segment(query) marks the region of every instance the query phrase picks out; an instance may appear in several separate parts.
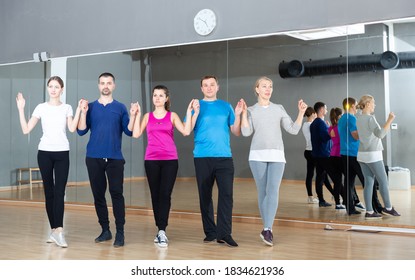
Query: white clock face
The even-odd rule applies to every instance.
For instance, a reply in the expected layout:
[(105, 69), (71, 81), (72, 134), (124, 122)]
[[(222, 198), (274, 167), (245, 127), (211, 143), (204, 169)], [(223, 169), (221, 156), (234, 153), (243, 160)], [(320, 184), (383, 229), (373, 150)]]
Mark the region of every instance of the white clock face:
[(200, 35), (206, 36), (212, 32), (216, 26), (216, 16), (214, 12), (212, 10), (208, 9), (204, 9), (200, 11), (199, 11), (194, 18), (194, 27), (196, 32)]

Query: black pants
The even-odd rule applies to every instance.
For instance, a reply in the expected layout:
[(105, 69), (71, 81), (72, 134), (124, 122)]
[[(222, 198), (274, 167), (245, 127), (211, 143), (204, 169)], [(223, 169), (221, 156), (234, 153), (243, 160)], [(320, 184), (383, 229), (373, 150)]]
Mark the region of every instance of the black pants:
[[(355, 179), (357, 175), (361, 170), (359, 163), (357, 161), (357, 157), (353, 156), (348, 156), (342, 155), (343, 171), (345, 175), (344, 178), (344, 184), (346, 191), (346, 200), (345, 204), (348, 214), (355, 212), (355, 204), (360, 201), (355, 188)], [(364, 184), (363, 182), (362, 180), (362, 184)]]
[(64, 207), (64, 199), (69, 170), (69, 151), (52, 152), (39, 150), (37, 157), (39, 167), (44, 187), (45, 201), (46, 210), (50, 225), (52, 229), (59, 227), (63, 227)]
[[(315, 160), (312, 156), (312, 152), (309, 150), (305, 150), (304, 152), (304, 156), (306, 160), (307, 166), (306, 181), (305, 179), (306, 188), (308, 196), (312, 196), (313, 195), (312, 190), (312, 182), (316, 165)], [(326, 173), (325, 172), (324, 178), (325, 176), (324, 183), (324, 184), (329, 192), (334, 196), (334, 192)]]
[[(200, 207), (204, 232), (207, 237), (214, 237), (219, 240), (232, 233), (232, 222), (233, 192), (234, 166), (232, 158), (220, 158), (208, 157), (206, 158), (194, 158), (196, 177), (198, 186)], [(218, 188), (217, 222), (217, 225), (215, 224), (212, 191), (215, 180)]]
[(92, 158), (86, 157), (86, 163), (91, 187), (94, 199), (95, 209), (98, 217), (98, 221), (104, 231), (105, 230), (109, 229), (109, 222), (107, 202), (105, 196), (107, 188), (107, 178), (108, 180), (109, 192), (111, 196), (113, 210), (113, 214), (115, 218), (115, 223), (117, 231), (123, 231), (125, 222), (125, 203), (123, 193), (124, 169), (125, 160), (113, 159)]
[(343, 194), (342, 172), (341, 165), (336, 167), (339, 163), (329, 157), (316, 157), (316, 189), (319, 200), (320, 203), (325, 201), (323, 196), (322, 187), (324, 180), (324, 172), (326, 172), (333, 182), (334, 186), (334, 190), (333, 195), (335, 199), (335, 204), (340, 204), (340, 194), (343, 198), (344, 192)]
[(168, 224), (169, 213), (171, 206), (171, 196), (177, 175), (178, 167), (178, 160), (145, 160), (145, 169), (151, 194), (152, 204), (155, 223), (159, 230), (165, 230)]

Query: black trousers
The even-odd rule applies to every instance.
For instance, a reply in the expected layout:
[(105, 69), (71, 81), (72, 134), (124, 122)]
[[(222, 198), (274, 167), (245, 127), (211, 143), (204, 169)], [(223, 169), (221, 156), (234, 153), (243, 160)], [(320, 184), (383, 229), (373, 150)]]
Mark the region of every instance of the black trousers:
[(171, 195), (176, 180), (178, 168), (178, 160), (145, 160), (145, 169), (150, 190), (155, 223), (159, 230), (165, 230), (168, 224), (169, 214), (171, 206)]
[(98, 221), (104, 231), (105, 230), (109, 229), (109, 222), (107, 202), (105, 196), (107, 188), (107, 178), (108, 180), (109, 192), (111, 197), (113, 210), (113, 214), (115, 218), (115, 223), (117, 231), (123, 231), (125, 222), (125, 203), (123, 193), (124, 169), (125, 160), (121, 159), (114, 159), (92, 158), (86, 157), (86, 162), (89, 178), (94, 200), (95, 209), (98, 217)]
[(335, 158), (327, 157), (316, 157), (316, 189), (318, 197), (320, 202), (324, 202), (325, 201), (323, 196), (322, 187), (324, 180), (324, 172), (326, 172), (333, 182), (334, 186), (334, 190), (333, 195), (335, 199), (335, 204), (340, 204), (340, 194), (343, 198), (344, 194), (342, 178), (342, 171), (340, 161), (340, 157), (337, 162)]
[[(223, 158), (207, 157), (205, 158), (194, 158), (196, 177), (198, 186), (200, 207), (204, 232), (207, 237), (213, 237), (219, 240), (232, 233), (232, 222), (233, 192), (234, 166), (232, 158)], [(218, 188), (217, 221), (217, 225), (215, 224), (212, 191), (215, 180)]]
[[(312, 152), (309, 150), (305, 150), (304, 152), (304, 156), (306, 160), (306, 167), (307, 165), (306, 174), (306, 181), (305, 179), (306, 188), (308, 196), (312, 196), (313, 195), (312, 188), (312, 183), (316, 166), (316, 164), (315, 160), (312, 156)], [(326, 173), (325, 172), (324, 178), (325, 176), (324, 183), (324, 184), (329, 192), (334, 196), (334, 192)]]
[(65, 192), (69, 171), (69, 151), (61, 151), (57, 152), (41, 151), (39, 149), (37, 157), (39, 167), (44, 187), (45, 201), (46, 210), (49, 222), (52, 229), (59, 227), (63, 227), (64, 207), (64, 200)]

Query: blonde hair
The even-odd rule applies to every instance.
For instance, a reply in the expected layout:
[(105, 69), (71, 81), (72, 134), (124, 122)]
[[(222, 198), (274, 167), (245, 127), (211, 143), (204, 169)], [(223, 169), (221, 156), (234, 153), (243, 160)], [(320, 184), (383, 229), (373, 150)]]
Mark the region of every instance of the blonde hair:
[(374, 99), (373, 96), (369, 95), (363, 95), (360, 99), (358, 105), (357, 104), (357, 109), (363, 110), (366, 106), (366, 104), (373, 100)]
[(272, 85), (273, 85), (273, 81), (269, 78), (265, 76), (261, 76), (263, 77), (258, 78), (255, 83), (254, 88), (254, 93), (257, 97), (258, 95), (257, 91), (256, 93), (256, 88), (258, 88), (261, 81), (265, 80), (270, 82), (271, 84)]

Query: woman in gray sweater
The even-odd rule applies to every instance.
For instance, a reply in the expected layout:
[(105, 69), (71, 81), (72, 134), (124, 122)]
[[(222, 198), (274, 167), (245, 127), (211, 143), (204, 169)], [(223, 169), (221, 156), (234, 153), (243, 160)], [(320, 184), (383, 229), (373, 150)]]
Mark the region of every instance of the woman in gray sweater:
[(384, 202), (385, 207), (382, 211), (382, 214), (393, 216), (401, 216), (393, 207), (390, 200), (387, 175), (384, 166), (382, 150), (383, 152), (383, 147), (381, 139), (385, 137), (389, 129), (391, 124), (395, 117), (394, 113), (390, 113), (386, 122), (383, 127), (380, 126), (373, 114), (375, 109), (375, 101), (372, 95), (363, 95), (358, 104), (357, 108), (362, 110), (362, 114), (356, 115), (357, 119), (356, 123), (360, 142), (357, 159), (361, 167), (365, 182), (364, 194), (364, 198), (366, 206), (366, 210), (365, 219), (381, 219), (382, 215), (373, 211), (372, 202), (373, 185), (375, 178), (378, 180), (380, 193)]
[(272, 80), (266, 77), (260, 77), (255, 84), (254, 91), (258, 99), (256, 104), (247, 108), (245, 103), (242, 115), (241, 131), (243, 136), (249, 137), (253, 133), (249, 156), (249, 165), (256, 183), (258, 194), (258, 204), (264, 227), (260, 235), (264, 243), (273, 247), (273, 237), (272, 228), (278, 205), (278, 193), (284, 170), (285, 164), (284, 146), (283, 144), (281, 126), (289, 133), (296, 135), (301, 128), (303, 116), (307, 106), (302, 100), (298, 100), (298, 115), (295, 123), (288, 115), (282, 105), (272, 103), (270, 99), (272, 95), (273, 88), (273, 84)]

